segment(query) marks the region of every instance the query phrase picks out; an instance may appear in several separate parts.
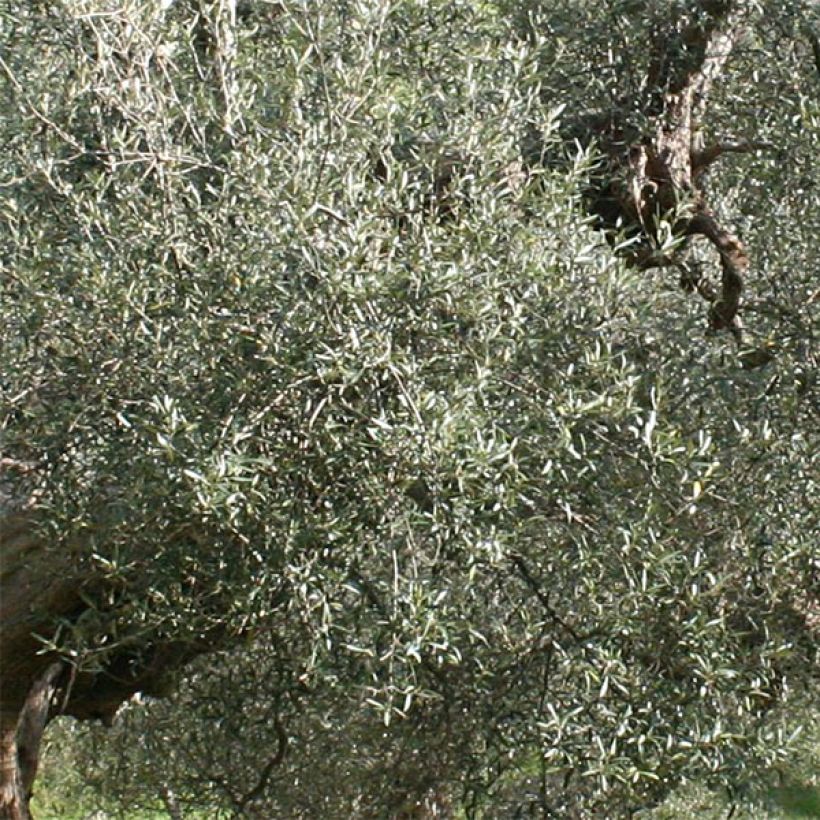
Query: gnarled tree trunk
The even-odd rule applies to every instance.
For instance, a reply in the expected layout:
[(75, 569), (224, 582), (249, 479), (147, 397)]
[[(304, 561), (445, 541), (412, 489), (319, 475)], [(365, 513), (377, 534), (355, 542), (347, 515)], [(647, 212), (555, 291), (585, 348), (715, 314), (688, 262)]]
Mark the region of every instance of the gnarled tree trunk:
[(52, 702), (57, 691), (59, 678), (63, 672), (63, 663), (54, 660), (34, 682), (18, 714), (4, 707), (0, 719), (0, 803), (0, 817), (22, 820), (30, 817), (29, 804), (38, 767), (41, 738), (51, 711)]
[(699, 183), (702, 173), (724, 153), (752, 151), (766, 146), (753, 142), (720, 142), (703, 147), (700, 132), (711, 89), (743, 33), (743, 2), (702, 0), (694, 5), (694, 18), (684, 24), (676, 11), (669, 11), (669, 18), (657, 27), (640, 107), (647, 126), (639, 130), (629, 120), (635, 110), (635, 100), (626, 100), (591, 123), (589, 136), (597, 138), (606, 158), (606, 166), (589, 198), (590, 208), (600, 219), (603, 228), (627, 231), (635, 240), (628, 250), (630, 262), (643, 268), (681, 264), (681, 246), (669, 253), (661, 253), (657, 234), (661, 219), (670, 220), (675, 234), (686, 242), (693, 236), (704, 236), (718, 252), (721, 265), (720, 285), (715, 289), (706, 278), (685, 269), (681, 285), (710, 301), (710, 328), (740, 334), (739, 307), (749, 261), (741, 240), (717, 220)]
[[(34, 522), (27, 505), (15, 504), (11, 496), (4, 493), (0, 501), (0, 818), (29, 818), (28, 803), (37, 768), (40, 739), (48, 716), (49, 708), (62, 668), (61, 663), (40, 653), (42, 645), (36, 636), (45, 623), (40, 613), (68, 614), (76, 605), (76, 587), (62, 571), (65, 567), (52, 556), (47, 557), (33, 532)], [(20, 472), (20, 466), (4, 460), (0, 465), (0, 478), (8, 479), (8, 472)], [(8, 489), (8, 481), (4, 479), (2, 489)]]
[(102, 662), (102, 669), (94, 672), (72, 669), (53, 652), (45, 652), (42, 637), (49, 638), (58, 620), (72, 622), (88, 609), (99, 582), (70, 549), (45, 542), (38, 524), (36, 504), (28, 490), (26, 477), (31, 467), (8, 459), (0, 459), (0, 820), (24, 820), (30, 817), (28, 806), (37, 772), (42, 734), (49, 720), (60, 714), (110, 723), (120, 705), (137, 692), (161, 695), (169, 674), (200, 654), (214, 648), (221, 636), (213, 632), (196, 641), (160, 640), (140, 646), (138, 655), (133, 649), (113, 651)]

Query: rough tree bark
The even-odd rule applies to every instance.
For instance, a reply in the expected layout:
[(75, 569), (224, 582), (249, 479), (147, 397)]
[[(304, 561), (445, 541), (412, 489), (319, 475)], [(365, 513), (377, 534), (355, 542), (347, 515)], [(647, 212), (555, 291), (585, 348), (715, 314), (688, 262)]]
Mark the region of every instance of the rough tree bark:
[(47, 718), (48, 708), (61, 665), (38, 651), (43, 647), (36, 636), (45, 623), (43, 613), (69, 614), (78, 604), (76, 586), (65, 572), (67, 565), (59, 556), (49, 556), (34, 532), (32, 504), (24, 490), (27, 467), (5, 459), (0, 462), (0, 817), (15, 820), (29, 817), (28, 802), (36, 770), (40, 737)]
[[(722, 141), (704, 147), (701, 132), (711, 90), (744, 31), (744, 3), (738, 0), (701, 0), (694, 4), (694, 15), (687, 20), (674, 11), (656, 27), (651, 45), (651, 58), (639, 106), (646, 126), (637, 129), (634, 120), (636, 100), (630, 99), (586, 123), (588, 137), (596, 138), (605, 156), (605, 165), (589, 197), (589, 206), (605, 229), (623, 231), (635, 239), (627, 250), (629, 262), (643, 268), (674, 265), (682, 267), (681, 285), (687, 290), (696, 291), (711, 304), (709, 312), (710, 328), (740, 334), (739, 308), (749, 260), (741, 240), (719, 220), (709, 205), (702, 187), (702, 175), (710, 165), (726, 153), (748, 152), (769, 146), (755, 141)], [(681, 266), (682, 252), (691, 238), (697, 236), (705, 237), (717, 251), (721, 265), (720, 285), (716, 289), (705, 276)], [(674, 234), (684, 239), (683, 246), (664, 254), (659, 251), (658, 231), (661, 219), (671, 219)]]
[(42, 538), (35, 499), (28, 490), (30, 466), (0, 458), (0, 820), (25, 820), (31, 816), (28, 807), (37, 771), (41, 738), (48, 721), (60, 714), (110, 723), (120, 705), (137, 692), (158, 695), (164, 694), (169, 674), (200, 654), (215, 648), (221, 636), (215, 633), (204, 635), (199, 642), (160, 640), (140, 647), (138, 655), (133, 649), (112, 652), (101, 669), (94, 672), (73, 669), (53, 652), (45, 652), (41, 636), (49, 638), (58, 620), (73, 622), (87, 609), (100, 582), (71, 548), (57, 549)]

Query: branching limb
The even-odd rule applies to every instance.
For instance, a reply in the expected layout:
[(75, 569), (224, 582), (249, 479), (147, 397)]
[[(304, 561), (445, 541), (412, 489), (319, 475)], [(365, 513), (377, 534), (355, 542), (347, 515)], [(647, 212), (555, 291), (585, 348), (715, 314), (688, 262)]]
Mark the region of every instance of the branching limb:
[(713, 330), (729, 329), (739, 340), (740, 336), (740, 323), (737, 316), (743, 287), (743, 278), (748, 269), (749, 260), (741, 241), (733, 234), (720, 226), (710, 212), (703, 210), (696, 214), (689, 223), (687, 231), (690, 235), (703, 235), (713, 244), (720, 254), (722, 271), (721, 291), (713, 302), (710, 311), (711, 326)]
[(80, 154), (85, 154), (85, 148), (71, 135), (50, 118), (30, 100), (21, 84), (1, 55), (0, 56), (0, 70), (7, 78), (23, 103), (33, 116), (38, 120), (49, 130), (57, 134), (63, 141)]
[(708, 167), (725, 153), (749, 153), (759, 150), (771, 150), (775, 148), (774, 144), (764, 141), (741, 140), (737, 141), (719, 141), (701, 150), (693, 151), (691, 157), (693, 175), (697, 176), (708, 168)]
[(516, 554), (511, 554), (510, 559), (518, 571), (519, 575), (540, 602), (542, 606), (553, 622), (562, 628), (575, 640), (579, 640), (579, 637), (574, 628), (560, 617), (552, 605), (547, 594), (544, 591), (541, 585), (532, 574), (522, 555)]
[(681, 272), (680, 281), (681, 288), (688, 292), (697, 292), (700, 297), (711, 303), (715, 302), (717, 298), (717, 294), (708, 278), (702, 275), (701, 267), (701, 263), (689, 264), (683, 262), (679, 262), (675, 264)]

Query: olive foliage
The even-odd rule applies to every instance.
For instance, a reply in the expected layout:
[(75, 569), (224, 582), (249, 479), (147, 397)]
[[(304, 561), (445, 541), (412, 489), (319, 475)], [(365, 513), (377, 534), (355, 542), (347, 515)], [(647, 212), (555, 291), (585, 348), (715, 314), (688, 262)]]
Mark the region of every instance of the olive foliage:
[[(703, 310), (668, 273), (631, 270), (589, 221), (582, 192), (597, 163), (595, 148), (566, 136), (590, 109), (631, 93), (642, 71), (641, 38), (655, 23), (653, 3), (291, 2), (121, 2), (5, 3), (2, 186), (3, 447), (14, 460), (31, 466), (43, 531), (54, 551), (73, 549), (87, 601), (83, 612), (57, 618), (43, 645), (102, 677), (114, 658), (138, 664), (165, 640), (222, 650), (197, 662), (171, 702), (128, 707), (100, 759), (119, 753), (124, 776), (88, 775), (100, 793), (123, 801), (261, 816), (444, 816), (457, 810), (473, 816), (622, 814), (658, 802), (685, 777), (732, 785), (788, 754), (785, 709), (816, 671), (818, 220), (818, 81), (797, 5), (748, 3), (748, 31), (707, 127), (753, 130), (776, 149), (728, 159), (712, 176), (713, 196), (744, 237), (754, 263), (744, 307), (745, 341), (705, 333)], [(534, 131), (551, 161), (522, 165), (522, 147)]]

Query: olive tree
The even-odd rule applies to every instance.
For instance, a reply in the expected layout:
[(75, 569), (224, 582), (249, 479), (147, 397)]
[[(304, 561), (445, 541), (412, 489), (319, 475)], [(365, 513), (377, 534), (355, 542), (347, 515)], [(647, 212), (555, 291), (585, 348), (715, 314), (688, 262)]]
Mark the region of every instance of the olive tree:
[[(820, 128), (807, 88), (817, 82), (796, 4), (774, 19), (753, 3), (600, 4), (244, 3), (210, 0), (156, 4), (84, 2), (6, 6), (3, 19), (6, 116), (3, 126), (3, 572), (2, 807), (7, 817), (26, 817), (44, 725), (59, 713), (111, 722), (124, 700), (173, 694), (181, 667), (195, 660), (176, 724), (160, 704), (126, 713), (147, 739), (188, 738), (152, 792), (172, 814), (185, 804), (237, 814), (420, 815), (450, 812), (626, 813), (660, 799), (685, 776), (735, 783), (750, 764), (771, 764), (786, 746), (778, 724), (790, 691), (809, 679), (816, 657), (816, 281), (816, 174), (810, 162)], [(726, 138), (723, 124), (756, 116), (764, 134)], [(123, 764), (149, 766), (151, 757), (123, 727), (131, 749)], [(731, 159), (706, 196), (706, 168), (724, 153)], [(707, 336), (699, 303), (677, 285), (711, 301)], [(721, 273), (711, 282), (709, 244), (716, 249)], [(773, 63), (760, 83), (756, 49)], [(221, 757), (206, 741), (222, 728)]]

